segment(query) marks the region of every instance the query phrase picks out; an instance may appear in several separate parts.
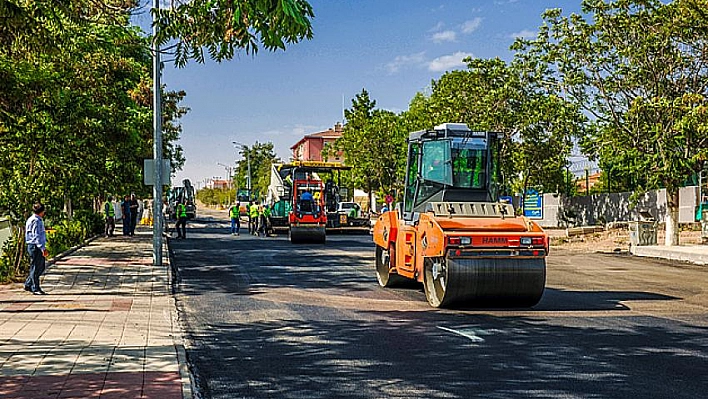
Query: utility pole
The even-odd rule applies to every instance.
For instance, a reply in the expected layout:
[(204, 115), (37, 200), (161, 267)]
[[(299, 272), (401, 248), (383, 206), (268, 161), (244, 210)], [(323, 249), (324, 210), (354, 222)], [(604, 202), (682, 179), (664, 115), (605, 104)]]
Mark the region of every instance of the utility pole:
[(153, 196), (153, 266), (162, 266), (162, 233), (163, 229), (162, 202), (162, 160), (163, 156), (162, 151), (161, 87), (160, 78), (161, 71), (160, 48), (157, 38), (159, 31), (156, 19), (157, 12), (160, 7), (160, 0), (153, 0), (153, 8), (156, 10), (153, 14), (153, 38), (152, 42), (153, 68), (153, 139), (154, 143), (153, 148), (154, 175)]

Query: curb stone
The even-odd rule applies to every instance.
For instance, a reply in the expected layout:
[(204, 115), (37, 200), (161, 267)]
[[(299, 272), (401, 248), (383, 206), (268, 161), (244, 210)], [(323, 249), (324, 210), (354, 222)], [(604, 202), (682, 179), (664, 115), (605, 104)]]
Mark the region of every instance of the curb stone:
[[(174, 345), (177, 352), (178, 362), (182, 386), (183, 399), (191, 399), (195, 398), (194, 379), (190, 371), (188, 359), (184, 343), (184, 331), (181, 326), (179, 315), (179, 310), (177, 306), (176, 291), (176, 285), (178, 282), (176, 279), (177, 272), (171, 260), (172, 251), (169, 244), (169, 237), (166, 237), (165, 245), (167, 246), (167, 256), (165, 257), (167, 261), (168, 278), (170, 283), (171, 299), (173, 311), (171, 312), (173, 336)], [(198, 394), (196, 397), (200, 397)]]

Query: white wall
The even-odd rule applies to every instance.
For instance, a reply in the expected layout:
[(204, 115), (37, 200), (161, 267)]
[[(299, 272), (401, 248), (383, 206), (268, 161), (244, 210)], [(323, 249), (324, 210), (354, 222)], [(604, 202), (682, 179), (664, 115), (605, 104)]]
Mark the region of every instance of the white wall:
[[(553, 194), (544, 194), (543, 201), (543, 219), (537, 221), (542, 227), (566, 227), (559, 217), (564, 208), (575, 210), (582, 225), (589, 225), (620, 221), (634, 221), (639, 219), (639, 211), (647, 211), (654, 219), (663, 222), (666, 218), (666, 196), (665, 189), (647, 192), (632, 203), (630, 199), (631, 193), (620, 193), (600, 194), (589, 196), (582, 196), (567, 198)], [(685, 223), (694, 222), (696, 208), (699, 203), (699, 188), (696, 186), (682, 187), (679, 193), (679, 223)]]

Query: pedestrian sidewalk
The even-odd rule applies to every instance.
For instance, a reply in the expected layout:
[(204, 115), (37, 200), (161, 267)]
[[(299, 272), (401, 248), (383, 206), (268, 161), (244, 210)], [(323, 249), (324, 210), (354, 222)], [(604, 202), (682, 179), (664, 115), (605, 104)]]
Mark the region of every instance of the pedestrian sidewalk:
[[(175, 318), (176, 310), (169, 288), (169, 266), (152, 267), (152, 233), (144, 228), (138, 230), (134, 237), (99, 238), (50, 265), (42, 280), (42, 287), (49, 295), (36, 296), (24, 291), (22, 283), (0, 286), (0, 398), (139, 398), (184, 399), (192, 396), (177, 323)], [(162, 259), (167, 263), (166, 252)]]
[(687, 245), (673, 246), (654, 245), (650, 246), (640, 246), (630, 247), (630, 253), (636, 256), (645, 257), (657, 258), (689, 262), (700, 265), (704, 265), (708, 264), (708, 245)]

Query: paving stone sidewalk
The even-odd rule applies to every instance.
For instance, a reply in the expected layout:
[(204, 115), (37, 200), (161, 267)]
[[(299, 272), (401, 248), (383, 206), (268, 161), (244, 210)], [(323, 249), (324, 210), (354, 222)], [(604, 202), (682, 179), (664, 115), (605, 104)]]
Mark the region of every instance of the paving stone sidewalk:
[(172, 334), (180, 333), (175, 318), (174, 298), (170, 295), (168, 266), (152, 267), (152, 232), (145, 228), (137, 231), (134, 237), (99, 238), (52, 264), (42, 279), (42, 287), (49, 295), (35, 296), (23, 290), (23, 284), (0, 285), (0, 398), (144, 398), (179, 399), (192, 398), (188, 373), (184, 364), (184, 350)]

